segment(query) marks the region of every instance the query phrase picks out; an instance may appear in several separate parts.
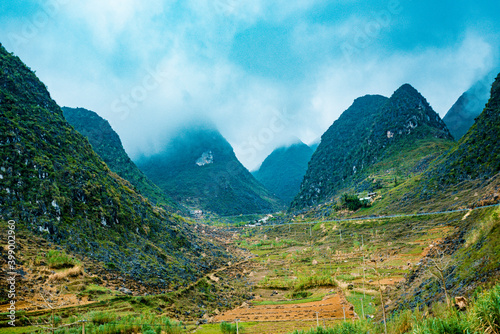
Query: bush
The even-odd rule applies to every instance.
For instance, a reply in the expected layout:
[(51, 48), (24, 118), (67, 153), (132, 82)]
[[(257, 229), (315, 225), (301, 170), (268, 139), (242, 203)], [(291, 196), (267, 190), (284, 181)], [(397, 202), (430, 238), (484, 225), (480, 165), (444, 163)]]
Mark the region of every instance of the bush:
[(65, 253), (61, 251), (53, 250), (49, 250), (46, 255), (46, 257), (47, 263), (49, 267), (55, 269), (70, 268), (80, 263)]
[[(220, 324), (220, 328), (223, 334), (233, 334), (237, 333), (237, 326), (238, 325), (225, 322), (223, 322)], [(243, 333), (243, 327), (241, 326), (239, 326), (238, 331), (239, 329), (239, 333)]]
[(369, 207), (370, 205), (368, 201), (363, 201), (359, 199), (357, 195), (353, 194), (344, 193), (341, 197), (341, 201), (340, 206), (345, 209), (347, 209), (351, 211), (355, 211), (363, 207)]
[(165, 331), (165, 333), (170, 334), (178, 334), (182, 332), (182, 325), (181, 323), (172, 321), (168, 318), (165, 321), (165, 326), (163, 327)]

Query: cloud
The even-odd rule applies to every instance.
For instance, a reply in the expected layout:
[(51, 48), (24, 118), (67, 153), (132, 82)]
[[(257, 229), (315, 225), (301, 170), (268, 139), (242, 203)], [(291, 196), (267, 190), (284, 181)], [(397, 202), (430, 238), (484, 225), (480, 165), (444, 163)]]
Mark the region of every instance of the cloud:
[[(235, 0), (142, 1), (132, 0), (98, 2), (93, 0), (76, 3), (65, 0), (52, 0), (59, 5), (48, 10), (44, 3), (32, 2), (29, 9), (16, 2), (6, 3), (7, 10), (0, 14), (0, 36), (8, 36), (33, 26), (33, 31), (21, 44), (7, 38), (4, 45), (23, 59), (48, 86), (53, 97), (62, 105), (92, 109), (108, 120), (120, 136), (128, 153), (134, 157), (159, 151), (172, 134), (182, 123), (194, 118), (210, 117), (233, 146), (238, 157), (249, 169), (255, 169), (275, 147), (288, 142), (296, 136), (308, 144), (318, 138), (357, 97), (367, 94), (391, 95), (401, 84), (408, 82), (420, 91), (442, 116), (461, 94), (498, 63), (499, 33), (490, 22), (489, 13), (475, 12), (474, 18), (486, 17), (480, 26), (474, 21), (463, 23), (472, 28), (464, 29), (458, 23), (451, 28), (434, 21), (435, 32), (423, 29), (426, 18), (421, 16), (428, 4), (391, 1), (372, 3), (360, 7), (358, 1), (299, 0), (295, 1)], [(440, 31), (453, 30), (452, 38)], [(468, 13), (472, 4), (460, 12)], [(41, 15), (49, 18), (44, 21), (37, 19)]]
[(349, 66), (345, 66), (345, 62), (332, 62), (321, 70), (322, 75), (318, 78), (311, 102), (314, 114), (321, 118), (320, 124), (330, 124), (346, 109), (350, 106), (355, 98), (368, 94), (380, 94), (388, 97), (402, 84), (409, 83), (415, 87), (429, 102), (434, 109), (443, 117), (447, 111), (461, 94), (490, 71), (495, 66), (495, 55), (494, 48), (486, 41), (475, 33), (471, 31), (466, 33), (463, 39), (457, 44), (444, 48), (428, 48), (412, 53), (397, 52), (385, 55), (379, 51), (379, 56), (371, 55), (362, 55), (354, 61)]

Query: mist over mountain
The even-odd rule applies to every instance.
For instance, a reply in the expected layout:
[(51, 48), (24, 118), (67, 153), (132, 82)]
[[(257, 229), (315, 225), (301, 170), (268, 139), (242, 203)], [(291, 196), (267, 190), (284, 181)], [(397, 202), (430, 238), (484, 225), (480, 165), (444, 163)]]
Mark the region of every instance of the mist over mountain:
[[(317, 204), (331, 199), (343, 189), (347, 191), (374, 191), (379, 187), (383, 186), (384, 178), (370, 177), (370, 173), (378, 174), (385, 168), (393, 178), (402, 177), (420, 161), (427, 157), (436, 156), (443, 148), (441, 141), (448, 142), (453, 139), (439, 115), (430, 106), (421, 94), (408, 84), (404, 84), (394, 92), (390, 99), (377, 95), (368, 95), (357, 99), (322, 136), (321, 142), (311, 159), (299, 193), (292, 203), (292, 209)], [(423, 151), (417, 149), (425, 144), (430, 149)]]
[(176, 204), (163, 191), (144, 175), (128, 156), (123, 147), (120, 139), (118, 135), (112, 128), (109, 123), (94, 112), (83, 108), (75, 108), (63, 107), (62, 110), (66, 119), (74, 128), (88, 139), (94, 150), (106, 163), (111, 170), (131, 183), (139, 193), (145, 196), (154, 204), (166, 207), (174, 211), (178, 209)]
[(281, 209), (282, 205), (278, 199), (253, 177), (249, 171), (238, 161), (231, 146), (213, 125), (204, 123), (196, 123), (180, 129), (177, 135), (166, 144), (164, 149), (161, 153), (147, 157), (142, 157), (136, 161), (137, 165), (150, 179), (175, 200), (192, 209), (200, 209), (223, 215), (232, 215), (254, 213), (268, 213)]
[(252, 173), (258, 181), (260, 181), (263, 185), (277, 196), (286, 204), (290, 204), (293, 199), (300, 189), (300, 185), (307, 169), (308, 163), (313, 153), (313, 149), (300, 141), (291, 145), (275, 149), (263, 162), (259, 169)]
[[(145, 283), (154, 284), (164, 289), (172, 284), (194, 280), (230, 256), (193, 233), (184, 221), (153, 205), (146, 199), (134, 191), (130, 183), (112, 172), (105, 163), (93, 150), (87, 139), (79, 133), (64, 119), (62, 110), (51, 97), (45, 86), (19, 58), (9, 53), (0, 44), (0, 159), (1, 163), (0, 216), (5, 220), (16, 220), (16, 233), (24, 232), (40, 236), (72, 253), (78, 253), (100, 262), (106, 267)], [(206, 257), (201, 256), (200, 251), (205, 252)]]
[(485, 107), (474, 123), (467, 132), (460, 140), (457, 146), (440, 159), (440, 164), (428, 175), (439, 185), (447, 185), (454, 184), (465, 181), (469, 181), (481, 179), (485, 180), (500, 172), (500, 147), (498, 144), (500, 141), (500, 73), (492, 84), (490, 92), (490, 97)]
[(493, 72), (474, 84), (470, 89), (463, 93), (449, 110), (444, 117), (443, 120), (449, 129), (454, 138), (458, 141), (468, 130), (474, 123), (475, 118), (482, 112), (490, 96), (491, 85), (495, 77), (495, 72)]

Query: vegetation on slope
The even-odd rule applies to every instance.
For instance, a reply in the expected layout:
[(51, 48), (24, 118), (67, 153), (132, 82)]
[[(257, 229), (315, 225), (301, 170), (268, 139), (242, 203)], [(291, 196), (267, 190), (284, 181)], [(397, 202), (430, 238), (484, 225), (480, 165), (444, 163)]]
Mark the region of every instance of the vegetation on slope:
[(177, 206), (163, 191), (144, 175), (128, 156), (123, 147), (120, 139), (117, 133), (113, 130), (108, 122), (92, 111), (81, 108), (74, 108), (62, 107), (64, 117), (74, 128), (88, 139), (94, 150), (108, 166), (114, 172), (131, 183), (135, 190), (148, 198), (155, 205), (165, 207), (170, 210), (176, 210)]
[(308, 163), (314, 151), (308, 146), (301, 142), (285, 147), (281, 147), (274, 150), (263, 162), (259, 169), (253, 173), (256, 179), (281, 199), (285, 204), (289, 205), (298, 192), (303, 178), (307, 170)]
[(216, 129), (209, 125), (198, 124), (179, 131), (178, 135), (169, 142), (161, 153), (148, 157), (143, 157), (137, 161), (138, 167), (156, 184), (174, 199), (190, 208), (195, 208), (213, 212), (222, 215), (233, 215), (257, 213), (267, 213), (277, 211), (282, 207), (280, 201), (259, 183), (237, 159), (230, 144), (226, 140)]
[(425, 99), (410, 85), (404, 84), (389, 99), (379, 96), (367, 96), (357, 99), (350, 108), (345, 111), (323, 136), (321, 143), (313, 155), (299, 193), (291, 205), (292, 209), (298, 209), (308, 205), (315, 205), (332, 199), (346, 189), (358, 191), (375, 191), (385, 185), (378, 183), (382, 177), (384, 167), (389, 174), (391, 169), (397, 169), (392, 175), (395, 184), (398, 175), (408, 176), (408, 174), (421, 172), (434, 158), (453, 145), (452, 137), (438, 114), (434, 112)]
[(308, 205), (312, 205), (326, 200), (333, 190), (341, 184), (345, 179), (347, 175), (351, 175), (353, 167), (352, 164), (357, 147), (368, 138), (374, 119), (378, 113), (379, 108), (387, 101), (386, 97), (374, 95), (368, 95), (357, 99), (321, 137), (321, 142), (311, 158), (308, 169), (304, 177), (299, 193), (291, 204), (293, 208), (299, 208)]
[(493, 82), (495, 73), (491, 73), (475, 84), (468, 90), (461, 95), (443, 118), (444, 121), (454, 138), (458, 141), (469, 129), (474, 123), (475, 118), (481, 113), (488, 100), (491, 86), (492, 81)]
[[(69, 251), (88, 255), (133, 278), (167, 287), (171, 285), (193, 280), (228, 257), (218, 248), (194, 235), (183, 220), (156, 207), (134, 191), (129, 183), (112, 172), (93, 150), (87, 140), (67, 123), (60, 108), (51, 98), (45, 86), (21, 60), (0, 47), (0, 171), (2, 182), (0, 188), (0, 214), (3, 220), (15, 220), (19, 229), (26, 229), (64, 247)], [(204, 251), (206, 258), (200, 256)]]
[(436, 186), (448, 185), (476, 179), (486, 179), (491, 177), (500, 172), (500, 147), (498, 144), (500, 141), (500, 73), (492, 85), (490, 98), (486, 106), (474, 124), (462, 138), (457, 146), (440, 159), (439, 163), (427, 175)]

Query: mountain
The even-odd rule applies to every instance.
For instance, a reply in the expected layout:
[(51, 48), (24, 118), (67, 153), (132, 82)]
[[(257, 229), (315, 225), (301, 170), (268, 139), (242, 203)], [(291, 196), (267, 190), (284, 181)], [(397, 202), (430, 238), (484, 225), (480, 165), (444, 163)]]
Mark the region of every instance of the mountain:
[(496, 78), (491, 88), (490, 98), (481, 114), (477, 117), (475, 122), (464, 136), (460, 140), (457, 146), (441, 158), (439, 164), (427, 174), (428, 178), (432, 180), (437, 187), (460, 183), (466, 181), (481, 180), (485, 180), (494, 176), (500, 171), (500, 147), (498, 144), (500, 141), (500, 73)]
[(428, 304), (436, 300), (436, 294), (443, 286), (428, 279), (428, 272), (440, 258), (445, 258), (448, 268), (443, 272), (449, 296), (466, 296), (481, 285), (487, 286), (491, 282), (497, 281), (500, 274), (499, 262), (495, 260), (500, 256), (500, 225), (498, 204), (500, 200), (500, 125), (500, 75), (499, 73), (490, 89), (490, 97), (484, 109), (467, 132), (462, 136), (457, 145), (445, 153), (431, 165), (421, 177), (410, 185), (403, 198), (394, 199), (393, 209), (405, 210), (405, 206), (412, 205), (427, 211), (441, 211), (462, 208), (484, 207), (480, 209), (467, 211), (454, 220), (449, 220), (447, 224), (454, 227), (454, 232), (439, 243), (436, 248), (420, 261), (422, 265), (413, 269), (408, 275), (404, 283), (403, 292), (397, 299), (395, 305), (409, 305), (413, 308), (417, 305)]
[(330, 127), (321, 137), (321, 141), (314, 153), (309, 163), (309, 167), (304, 177), (299, 193), (292, 203), (292, 207), (301, 207), (307, 205), (311, 205), (326, 200), (334, 186), (341, 183), (347, 168), (353, 168), (349, 161), (356, 150), (356, 146), (362, 144), (368, 137), (374, 119), (378, 114), (378, 110), (388, 99), (385, 97), (377, 95), (368, 95), (357, 99), (353, 103)]
[(318, 141), (319, 142), (315, 142), (309, 145), (309, 146), (312, 150), (314, 152), (317, 148), (319, 146), (320, 142)]
[(258, 181), (280, 198), (285, 204), (290, 204), (293, 199), (300, 189), (300, 185), (307, 169), (308, 163), (314, 151), (310, 147), (299, 141), (299, 142), (286, 147), (281, 147), (274, 150), (263, 162), (259, 169), (252, 173)]
[(475, 118), (481, 113), (489, 97), (491, 84), (494, 79), (494, 74), (490, 74), (473, 85), (470, 89), (463, 93), (450, 109), (444, 117), (443, 120), (449, 129), (454, 138), (458, 140), (463, 136), (474, 123)]
[(111, 170), (132, 184), (135, 190), (147, 197), (150, 201), (156, 205), (163, 206), (176, 211), (177, 207), (173, 200), (166, 195), (163, 191), (144, 175), (128, 156), (123, 147), (120, 139), (118, 135), (112, 128), (108, 122), (92, 111), (81, 108), (73, 108), (63, 107), (62, 109), (65, 118), (76, 130), (87, 138), (95, 151), (108, 166)]
[(139, 168), (156, 184), (175, 200), (193, 209), (200, 209), (216, 213), (220, 215), (231, 215), (257, 213), (267, 213), (279, 210), (283, 207), (277, 198), (261, 185), (237, 159), (231, 146), (223, 136), (211, 125), (199, 123), (181, 129), (174, 138), (169, 141), (162, 152), (148, 157), (142, 157), (136, 162)]
[(128, 277), (165, 288), (197, 279), (205, 272), (214, 268), (230, 257), (220, 249), (192, 232), (183, 219), (153, 205), (142, 196), (135, 192), (131, 184), (111, 171), (105, 163), (93, 150), (86, 138), (79, 133), (66, 121), (60, 108), (51, 97), (46, 87), (19, 58), (9, 53), (0, 44), (0, 180), (0, 215), (3, 220), (16, 220), (16, 232), (40, 235), (49, 241), (65, 248), (68, 252), (81, 254), (100, 262), (109, 269), (118, 271), (122, 277)]
[(439, 116), (430, 106), (422, 95), (409, 84), (404, 84), (389, 98), (377, 95), (368, 95), (357, 99), (322, 136), (320, 144), (311, 159), (299, 193), (292, 203), (291, 208), (297, 209), (331, 200), (342, 191), (375, 191), (382, 187), (388, 187), (391, 182), (397, 184), (397, 180), (407, 178), (413, 172), (423, 171), (430, 161), (452, 145), (452, 136)]

